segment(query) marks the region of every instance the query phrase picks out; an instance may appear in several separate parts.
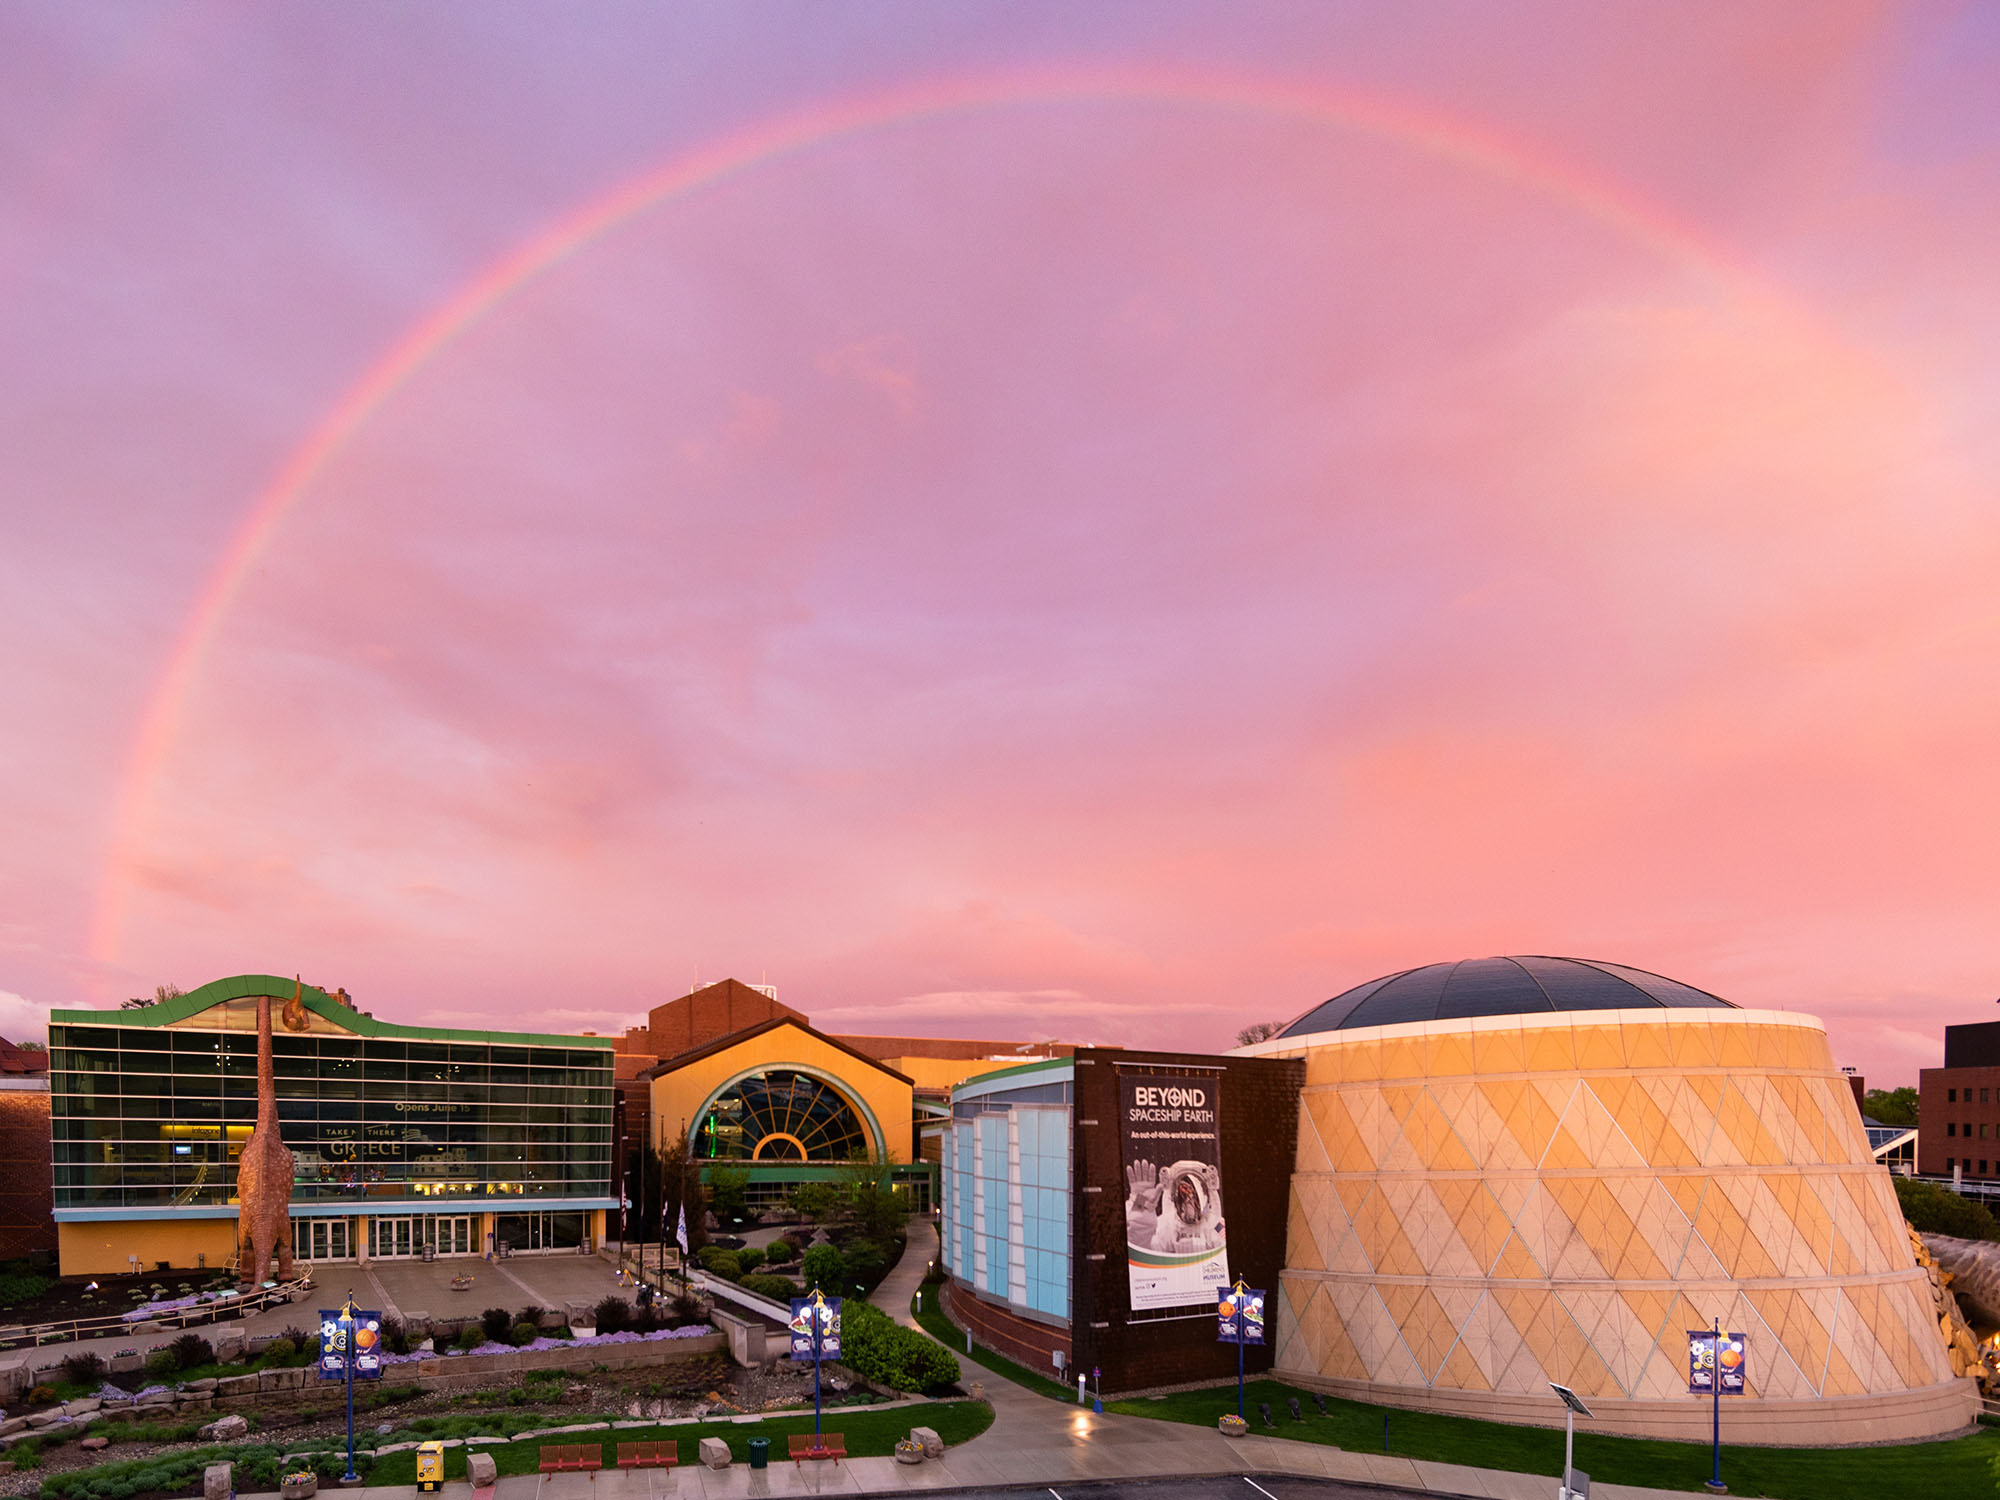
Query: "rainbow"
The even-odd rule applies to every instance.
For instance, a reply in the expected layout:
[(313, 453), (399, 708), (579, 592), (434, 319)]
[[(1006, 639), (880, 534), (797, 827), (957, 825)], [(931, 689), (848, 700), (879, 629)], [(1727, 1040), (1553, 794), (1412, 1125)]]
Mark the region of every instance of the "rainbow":
[(146, 704), (120, 779), (90, 939), (90, 955), (107, 982), (113, 974), (134, 877), (152, 812), (153, 788), (178, 736), (185, 701), (240, 589), (289, 512), (377, 412), (443, 352), (543, 276), (620, 227), (663, 204), (836, 138), (979, 109), (1073, 102), (1167, 104), (1289, 118), (1388, 142), (1552, 199), (1707, 278), (1733, 301), (1834, 342), (1719, 245), (1614, 181), (1435, 110), (1375, 94), (1259, 76), (1146, 67), (1016, 72), (935, 82), (831, 104), (758, 123), (643, 172), (580, 206), (493, 262), (415, 323), (352, 384), (279, 468), (246, 513), (182, 624)]

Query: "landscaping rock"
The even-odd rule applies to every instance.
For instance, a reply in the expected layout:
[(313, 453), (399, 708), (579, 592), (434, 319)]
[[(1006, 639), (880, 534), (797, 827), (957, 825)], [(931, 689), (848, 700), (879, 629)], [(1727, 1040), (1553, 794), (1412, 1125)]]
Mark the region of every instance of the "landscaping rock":
[(497, 1481), (497, 1464), (493, 1455), (483, 1452), (468, 1452), (466, 1460), (467, 1478), (475, 1489), (492, 1487)]
[(100, 1410), (103, 1404), (102, 1399), (95, 1397), (88, 1397), (70, 1401), (67, 1405), (69, 1411), (72, 1416), (84, 1415)]
[(256, 1373), (242, 1376), (222, 1378), (218, 1380), (216, 1394), (223, 1397), (255, 1394), (259, 1388), (259, 1377)]
[(178, 1409), (182, 1411), (198, 1412), (210, 1410), (214, 1403), (214, 1396), (207, 1392), (183, 1392), (176, 1403)]
[(110, 1439), (100, 1436), (85, 1437), (77, 1444), (81, 1450), (88, 1451), (102, 1450), (110, 1445)]
[(28, 1419), (24, 1417), (12, 1417), (0, 1422), (0, 1437), (22, 1432), (28, 1428)]
[(5, 1461), (0, 1461), (0, 1474), (10, 1474), (16, 1471), (16, 1463), (10, 1459)]
[(66, 1420), (61, 1410), (52, 1409), (31, 1414), (25, 1419), (30, 1427), (37, 1429), (44, 1429), (58, 1422)]
[(914, 1427), (910, 1433), (910, 1438), (922, 1447), (925, 1457), (936, 1460), (942, 1456), (944, 1448), (941, 1438), (934, 1430), (927, 1427)]
[(305, 1371), (303, 1367), (266, 1369), (258, 1373), (256, 1389), (261, 1392), (296, 1390), (303, 1387)]
[(218, 1382), (216, 1378), (207, 1378), (188, 1382), (182, 1387), (186, 1392), (197, 1394), (213, 1394), (217, 1387)]
[(727, 1469), (731, 1462), (731, 1452), (728, 1445), (723, 1439), (713, 1437), (699, 1439), (698, 1452), (700, 1462), (713, 1471)]
[(204, 1471), (203, 1500), (233, 1500), (234, 1493), (232, 1463), (225, 1462), (207, 1466)]
[(223, 1417), (198, 1429), (197, 1437), (205, 1441), (215, 1442), (240, 1440), (247, 1437), (249, 1429), (247, 1419), (240, 1415), (231, 1414)]

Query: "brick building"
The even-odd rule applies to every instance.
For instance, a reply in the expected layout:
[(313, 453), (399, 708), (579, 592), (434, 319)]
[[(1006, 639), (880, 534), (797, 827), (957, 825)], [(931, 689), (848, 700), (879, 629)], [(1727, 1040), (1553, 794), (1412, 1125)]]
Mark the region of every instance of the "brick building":
[(1918, 1173), (1948, 1177), (1957, 1173), (1968, 1179), (2000, 1178), (2000, 1021), (1946, 1027), (1944, 1067), (1919, 1070), (1919, 1106)]

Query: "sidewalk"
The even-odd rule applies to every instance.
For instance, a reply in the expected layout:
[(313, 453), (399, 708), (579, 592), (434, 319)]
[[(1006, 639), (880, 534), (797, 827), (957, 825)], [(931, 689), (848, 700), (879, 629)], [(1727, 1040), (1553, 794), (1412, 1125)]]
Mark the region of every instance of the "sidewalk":
[[(968, 1362), (961, 1384), (980, 1381), (996, 1415), (987, 1433), (920, 1465), (901, 1465), (886, 1457), (801, 1466), (774, 1456), (770, 1469), (756, 1472), (739, 1463), (715, 1472), (690, 1463), (674, 1469), (503, 1478), (489, 1500), (731, 1500), (800, 1495), (869, 1495), (1018, 1485), (1055, 1486), (1091, 1479), (1285, 1475), (1387, 1485), (1423, 1493), (1511, 1500), (1550, 1500), (1556, 1476), (1490, 1470), (1340, 1449), (1255, 1434), (1232, 1440), (1211, 1429), (1122, 1415), (1095, 1415), (1090, 1408), (1043, 1398)], [(912, 1219), (904, 1255), (870, 1300), (907, 1326), (915, 1327), (907, 1309), (938, 1246), (929, 1220)], [(1687, 1500), (1691, 1492), (1595, 1483), (1594, 1500)], [(413, 1486), (369, 1488), (367, 1500), (419, 1500)], [(441, 1500), (476, 1500), (470, 1485), (458, 1481), (444, 1486)], [(279, 1500), (274, 1494), (243, 1500)]]

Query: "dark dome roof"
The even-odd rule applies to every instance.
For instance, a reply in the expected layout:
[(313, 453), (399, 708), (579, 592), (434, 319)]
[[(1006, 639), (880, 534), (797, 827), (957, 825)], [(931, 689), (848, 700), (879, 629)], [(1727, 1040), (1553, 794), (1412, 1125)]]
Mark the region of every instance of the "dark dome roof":
[(1432, 964), (1369, 981), (1324, 1002), (1290, 1024), (1280, 1035), (1291, 1036), (1336, 1030), (1478, 1016), (1654, 1007), (1673, 1008), (1735, 1008), (1731, 1002), (1674, 980), (1616, 964), (1558, 957), (1521, 956), (1484, 958)]

